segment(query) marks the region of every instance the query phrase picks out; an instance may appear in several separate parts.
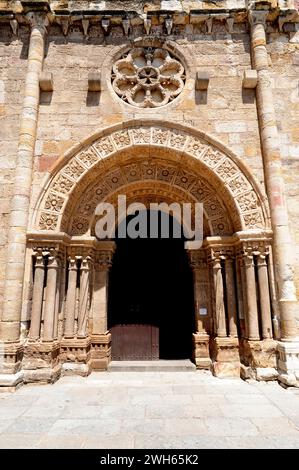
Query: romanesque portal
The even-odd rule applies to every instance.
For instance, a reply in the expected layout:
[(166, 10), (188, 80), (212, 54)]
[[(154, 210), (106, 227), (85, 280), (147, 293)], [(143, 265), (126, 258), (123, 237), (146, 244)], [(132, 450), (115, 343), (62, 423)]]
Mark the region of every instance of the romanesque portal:
[[(0, 195), (4, 226), (0, 239), (0, 256), (6, 257), (0, 271), (0, 387), (11, 389), (28, 382), (52, 382), (64, 374), (88, 375), (92, 370), (106, 370), (112, 360), (191, 358), (198, 369), (211, 369), (214, 375), (278, 381), (285, 385), (299, 386), (298, 306), (296, 292), (298, 284), (292, 235), (298, 235), (297, 209), (292, 196), (297, 187), (294, 165), (298, 156), (297, 113), (298, 109), (297, 76), (298, 11), (292, 2), (237, 2), (211, 6), (211, 2), (132, 2), (132, 12), (120, 2), (25, 1), (1, 2), (1, 41), (4, 69), (0, 83), (0, 114), (8, 120), (1, 130), (5, 156), (0, 168), (5, 187)], [(98, 203), (109, 203), (118, 215), (118, 196), (126, 196), (128, 204), (141, 203), (147, 212), (153, 204), (203, 204), (203, 244), (196, 249), (186, 248), (182, 240), (152, 243), (99, 238), (96, 232)], [(13, 56), (8, 60), (7, 49)]]
[[(274, 327), (271, 315), (271, 300), (273, 293), (271, 238), (266, 200), (254, 178), (235, 156), (219, 143), (197, 131), (169, 123), (152, 122), (141, 125), (130, 121), (127, 125), (113, 127), (91, 138), (81, 147), (73, 150), (57, 165), (41, 195), (33, 217), (32, 229), (28, 235), (28, 279), (29, 287), (28, 306), (32, 310), (28, 342), (25, 348), (25, 380), (55, 379), (61, 372), (87, 374), (94, 369), (106, 369), (112, 357), (126, 359), (192, 357), (198, 368), (212, 368), (217, 375), (240, 375), (241, 365), (246, 372), (253, 366), (272, 369), (275, 365)], [(157, 306), (147, 313), (148, 319), (139, 323), (127, 320), (125, 332), (116, 321), (108, 319), (109, 303), (112, 310), (117, 308), (109, 297), (109, 272), (114, 259), (115, 241), (98, 241), (93, 230), (96, 222), (95, 209), (100, 200), (116, 204), (118, 194), (125, 194), (129, 202), (141, 201), (147, 206), (152, 202), (202, 202), (204, 209), (204, 241), (201, 249), (188, 251), (189, 268), (193, 270), (193, 285), (191, 290), (182, 286), (181, 312), (169, 314), (169, 307), (174, 307), (173, 299), (163, 306), (167, 324), (160, 324), (160, 333), (155, 333), (158, 311)], [(151, 334), (157, 351), (142, 351), (133, 345), (132, 353), (121, 353), (120, 341), (127, 333), (129, 344)], [(165, 267), (162, 259), (146, 280), (146, 288), (151, 281), (153, 289)], [(173, 256), (169, 255), (173, 268), (180, 265), (182, 253), (174, 247)], [(151, 326), (151, 330), (141, 329), (144, 323)], [(189, 333), (189, 344), (184, 333), (186, 328)], [(163, 337), (158, 353), (159, 334)], [(131, 332), (129, 326), (135, 324), (135, 331)], [(113, 333), (115, 337), (115, 354), (113, 350)], [(192, 313), (190, 317), (190, 299), (192, 299)], [(165, 287), (160, 279), (159, 289)]]

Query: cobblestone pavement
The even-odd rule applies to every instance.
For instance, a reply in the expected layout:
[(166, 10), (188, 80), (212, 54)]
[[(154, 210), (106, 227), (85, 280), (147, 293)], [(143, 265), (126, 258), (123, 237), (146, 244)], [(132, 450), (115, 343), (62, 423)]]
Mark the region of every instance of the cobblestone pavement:
[(239, 379), (220, 379), (203, 372), (113, 372), (93, 373), (88, 378), (74, 377), (64, 377), (53, 385), (25, 386), (12, 394), (0, 393), (0, 448), (7, 448), (279, 448), (299, 448), (299, 389), (282, 389), (277, 383), (246, 383)]

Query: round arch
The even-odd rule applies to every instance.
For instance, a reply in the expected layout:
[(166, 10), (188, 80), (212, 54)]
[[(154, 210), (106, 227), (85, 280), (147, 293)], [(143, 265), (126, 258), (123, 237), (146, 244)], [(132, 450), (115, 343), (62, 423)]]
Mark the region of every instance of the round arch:
[(241, 230), (265, 229), (270, 227), (266, 196), (245, 164), (220, 142), (204, 133), (193, 128), (175, 123), (153, 120), (137, 121), (133, 120), (98, 131), (70, 150), (57, 162), (41, 193), (33, 215), (32, 229), (44, 232), (66, 232), (72, 235), (85, 235), (86, 226), (80, 230), (76, 229), (76, 217), (80, 217), (84, 224), (84, 204), (93, 191), (95, 196), (89, 210), (93, 210), (96, 203), (110, 198), (119, 191), (130, 193), (133, 200), (134, 190), (136, 195), (148, 191), (159, 199), (166, 195), (174, 201), (178, 199), (203, 202), (210, 229), (212, 235), (223, 235)]

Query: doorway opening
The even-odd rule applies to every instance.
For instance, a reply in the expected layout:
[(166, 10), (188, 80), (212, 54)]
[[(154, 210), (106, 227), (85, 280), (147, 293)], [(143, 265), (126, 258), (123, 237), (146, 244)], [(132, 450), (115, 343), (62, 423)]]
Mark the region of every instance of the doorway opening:
[[(119, 228), (115, 237), (116, 247), (109, 279), (108, 324), (112, 337), (112, 360), (121, 360), (190, 359), (192, 355), (192, 334), (195, 330), (193, 280), (192, 271), (189, 265), (187, 253), (184, 247), (184, 237), (181, 229), (181, 237), (177, 238), (177, 222), (170, 217), (170, 224), (169, 238), (163, 238), (161, 231), (161, 222), (163, 218), (163, 213), (159, 213), (158, 224), (159, 229), (157, 238), (119, 238)], [(128, 227), (130, 216), (123, 223)], [(146, 217), (150, 218), (150, 211), (146, 211)]]

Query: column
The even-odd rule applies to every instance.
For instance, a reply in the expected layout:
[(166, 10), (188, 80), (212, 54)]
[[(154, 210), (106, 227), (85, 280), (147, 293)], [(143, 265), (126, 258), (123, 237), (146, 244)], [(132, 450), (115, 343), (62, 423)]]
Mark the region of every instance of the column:
[(226, 286), (227, 308), (228, 312), (228, 316), (229, 336), (236, 337), (238, 336), (237, 329), (237, 316), (236, 295), (234, 279), (234, 265), (233, 267), (234, 259), (228, 255), (225, 259), (225, 266)]
[(244, 259), (244, 264), (246, 280), (246, 287), (247, 309), (247, 317), (246, 322), (247, 330), (246, 334), (248, 340), (260, 340), (258, 318), (257, 300), (256, 291), (255, 272), (253, 255), (249, 254), (245, 254)]
[(196, 332), (201, 333), (207, 334), (209, 328), (209, 324), (208, 324), (210, 316), (208, 305), (209, 288), (208, 271), (207, 263), (205, 259), (205, 253), (200, 253), (190, 249), (189, 253), (190, 264), (193, 272), (194, 290), (195, 317), (196, 325)]
[(58, 339), (58, 334), (59, 314), (61, 298), (61, 293), (62, 273), (62, 265), (61, 260), (58, 256), (57, 258), (57, 262), (58, 266), (57, 273), (56, 292), (55, 299), (55, 308), (54, 319), (53, 338), (54, 340)]
[(216, 324), (216, 332), (218, 337), (227, 337), (226, 326), (225, 310), (224, 299), (224, 292), (223, 283), (221, 262), (220, 257), (217, 257), (212, 259), (213, 267), (213, 273), (215, 296), (215, 302)]
[(93, 320), (92, 333), (93, 335), (104, 334), (108, 331), (108, 320), (107, 316), (108, 312), (108, 292), (109, 270), (111, 266), (112, 262), (111, 256), (104, 252), (105, 253), (98, 252), (97, 254), (95, 267), (94, 280), (94, 290), (93, 313)]
[(41, 321), (42, 312), (43, 296), (44, 286), (45, 270), (44, 257), (42, 251), (38, 249), (35, 262), (34, 281), (33, 287), (32, 306), (31, 319), (29, 335), (29, 339), (33, 341), (39, 339), (40, 335)]
[(81, 338), (85, 338), (87, 334), (87, 323), (89, 311), (90, 293), (90, 277), (91, 259), (88, 255), (86, 258), (82, 259), (80, 270), (80, 289), (79, 306), (78, 327), (78, 331), (77, 336)]
[(260, 253), (257, 258), (257, 263), (258, 277), (260, 304), (261, 312), (262, 334), (263, 339), (272, 338), (272, 331), (271, 310), (271, 306), (269, 290), (269, 284), (267, 263), (265, 254)]
[(52, 251), (48, 257), (47, 272), (47, 281), (46, 290), (45, 305), (44, 316), (43, 341), (53, 341), (54, 327), (54, 320), (56, 301), (57, 278), (58, 266), (57, 260), (56, 258), (57, 254)]
[(77, 273), (77, 257), (69, 257), (68, 276), (68, 284), (66, 302), (66, 313), (64, 333), (64, 338), (73, 338), (74, 336), (75, 317), (76, 297)]
[(28, 13), (31, 29), (28, 58), (28, 66), (25, 85), (23, 109), (20, 121), (19, 141), (10, 212), (6, 267), (2, 319), (0, 323), (0, 340), (11, 342), (18, 342), (20, 334), (20, 324), (22, 304), (23, 282), (25, 262), (26, 236), (28, 221), (30, 196), (31, 191), (33, 159), (36, 137), (40, 93), (39, 82), (39, 76), (43, 66), (44, 52), (44, 38), (46, 30), (47, 20), (45, 14), (35, 13)]
[(296, 323), (295, 309), (298, 308), (294, 280), (294, 248), (290, 234), (288, 216), (285, 197), (285, 191), (280, 150), (280, 144), (276, 121), (269, 69), (269, 62), (267, 53), (265, 28), (267, 11), (252, 11), (248, 14), (251, 27), (251, 44), (253, 63), (258, 75), (258, 81), (256, 90), (257, 102), (257, 109), (260, 127), (260, 132), (265, 173), (265, 181), (269, 202), (274, 242), (273, 251), (280, 310), (281, 330), (281, 341), (287, 341), (298, 340), (298, 333)]

